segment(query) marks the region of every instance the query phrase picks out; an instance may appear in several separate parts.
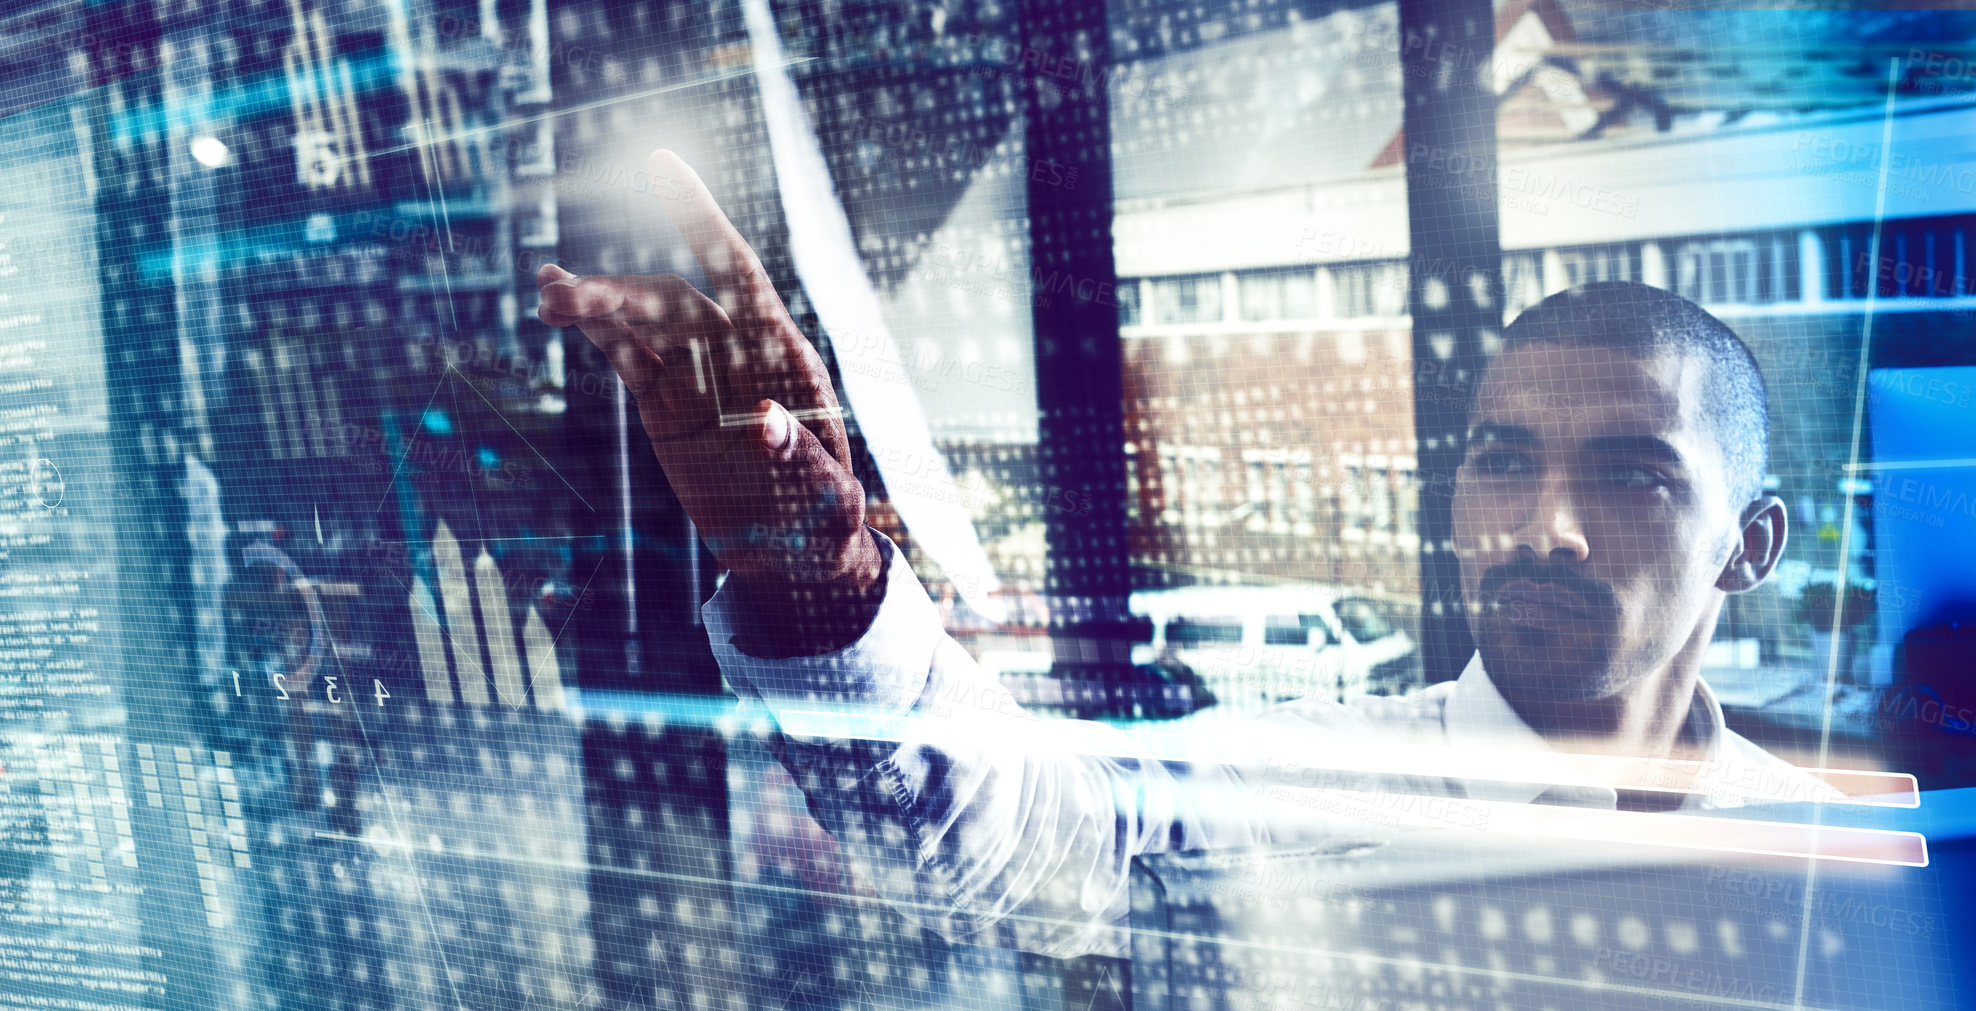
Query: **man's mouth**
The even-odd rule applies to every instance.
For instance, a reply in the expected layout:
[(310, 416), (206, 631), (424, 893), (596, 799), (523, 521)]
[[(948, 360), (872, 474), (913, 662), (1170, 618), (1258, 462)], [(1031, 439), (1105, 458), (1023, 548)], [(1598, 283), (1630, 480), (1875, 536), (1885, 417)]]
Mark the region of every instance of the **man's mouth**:
[(1588, 620), (1591, 616), (1591, 607), (1581, 595), (1553, 584), (1519, 579), (1504, 584), (1494, 595), (1492, 610), (1512, 624), (1542, 629), (1556, 629)]

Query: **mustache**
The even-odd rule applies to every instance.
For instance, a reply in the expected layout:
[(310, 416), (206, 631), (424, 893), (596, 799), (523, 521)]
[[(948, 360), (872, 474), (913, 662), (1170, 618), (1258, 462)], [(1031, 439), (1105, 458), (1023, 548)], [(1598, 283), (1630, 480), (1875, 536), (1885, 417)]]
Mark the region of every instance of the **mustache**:
[(1507, 584), (1520, 581), (1552, 586), (1576, 595), (1595, 616), (1611, 615), (1618, 611), (1617, 596), (1611, 588), (1576, 571), (1571, 567), (1534, 560), (1520, 560), (1491, 567), (1483, 573), (1478, 593), (1484, 602), (1492, 598)]

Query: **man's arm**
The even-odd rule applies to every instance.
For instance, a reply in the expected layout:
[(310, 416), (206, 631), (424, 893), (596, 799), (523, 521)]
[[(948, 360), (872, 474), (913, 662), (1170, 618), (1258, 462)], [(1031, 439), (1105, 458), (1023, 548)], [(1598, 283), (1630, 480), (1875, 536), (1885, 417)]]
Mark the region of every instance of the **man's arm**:
[(704, 609), (716, 657), (736, 692), (762, 700), (784, 730), (772, 747), (803, 789), (813, 813), (872, 885), (907, 916), (957, 941), (996, 926), (1014, 947), (1045, 954), (1123, 953), (1131, 858), (1171, 850), (1253, 846), (1269, 842), (1261, 802), (1233, 769), (1213, 764), (1187, 769), (1153, 759), (1125, 735), (1095, 723), (1038, 720), (941, 629), (938, 614), (895, 547), (880, 539), (890, 563), (875, 620), (861, 637), (827, 656), (763, 658), (738, 649), (736, 630), (756, 620), (732, 580)]
[(541, 318), (552, 325), (577, 325), (605, 353), (638, 401), (640, 417), (673, 488), (730, 578), (704, 611), (716, 656), (736, 692), (763, 700), (783, 728), (779, 754), (806, 792), (813, 812), (878, 888), (904, 912), (956, 939), (1005, 923), (1023, 949), (1055, 954), (1121, 950), (1130, 860), (1141, 853), (1269, 842), (1255, 793), (1230, 769), (1209, 765), (1185, 771), (1149, 757), (1126, 736), (1096, 724), (1037, 721), (945, 634), (933, 606), (893, 546), (864, 525), (864, 491), (851, 472), (848, 442), (828, 374), (778, 299), (755, 257), (689, 167), (662, 151), (648, 165), (669, 212), (712, 282), (711, 299), (677, 277), (577, 277), (550, 265), (541, 271)]

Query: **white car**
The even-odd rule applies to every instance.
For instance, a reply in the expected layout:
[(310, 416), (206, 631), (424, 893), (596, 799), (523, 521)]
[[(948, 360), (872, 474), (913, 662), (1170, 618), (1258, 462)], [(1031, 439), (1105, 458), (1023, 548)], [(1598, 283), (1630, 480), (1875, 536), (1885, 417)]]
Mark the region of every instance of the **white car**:
[(1344, 700), (1377, 687), (1389, 690), (1395, 686), (1375, 684), (1375, 670), (1415, 652), (1415, 642), (1404, 632), (1390, 625), (1375, 602), (1345, 590), (1309, 585), (1283, 586), (1191, 587), (1133, 592), (1129, 610), (1151, 621), (1151, 653), (1170, 655), (1194, 671), (1223, 706), (1244, 708), (1243, 701), (1267, 704), (1288, 699), (1317, 696)]

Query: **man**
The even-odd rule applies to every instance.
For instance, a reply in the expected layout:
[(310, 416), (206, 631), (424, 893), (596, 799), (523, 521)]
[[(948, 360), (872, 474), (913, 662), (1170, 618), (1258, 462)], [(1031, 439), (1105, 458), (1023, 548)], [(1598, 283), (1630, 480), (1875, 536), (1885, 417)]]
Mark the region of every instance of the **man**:
[[(1478, 654), (1458, 680), (1400, 699), (1306, 700), (1279, 707), (1227, 742), (1193, 741), (1155, 753), (1144, 741), (1091, 723), (1034, 721), (943, 632), (933, 607), (891, 544), (868, 528), (830, 380), (743, 242), (689, 167), (663, 151), (648, 166), (712, 286), (704, 295), (677, 277), (577, 277), (551, 265), (541, 272), (543, 321), (580, 327), (606, 353), (634, 396), (662, 467), (731, 579), (705, 610), (716, 655), (737, 693), (762, 700), (781, 722), (779, 753), (808, 794), (813, 813), (901, 910), (955, 938), (1009, 923), (1022, 947), (1053, 954), (1119, 950), (1130, 860), (1141, 853), (1300, 841), (1349, 846), (1374, 836), (1366, 798), (1437, 799), (1429, 819), (1471, 827), (1495, 805), (1545, 804), (1647, 810), (1735, 803), (1747, 798), (1830, 799), (1830, 789), (1730, 732), (1698, 669), (1725, 596), (1757, 587), (1780, 559), (1787, 513), (1762, 487), (1768, 431), (1765, 385), (1746, 347), (1722, 324), (1680, 297), (1636, 284), (1591, 285), (1552, 297), (1515, 321), (1481, 383), (1455, 494), (1456, 539)], [(1270, 786), (1315, 771), (1316, 800)]]

